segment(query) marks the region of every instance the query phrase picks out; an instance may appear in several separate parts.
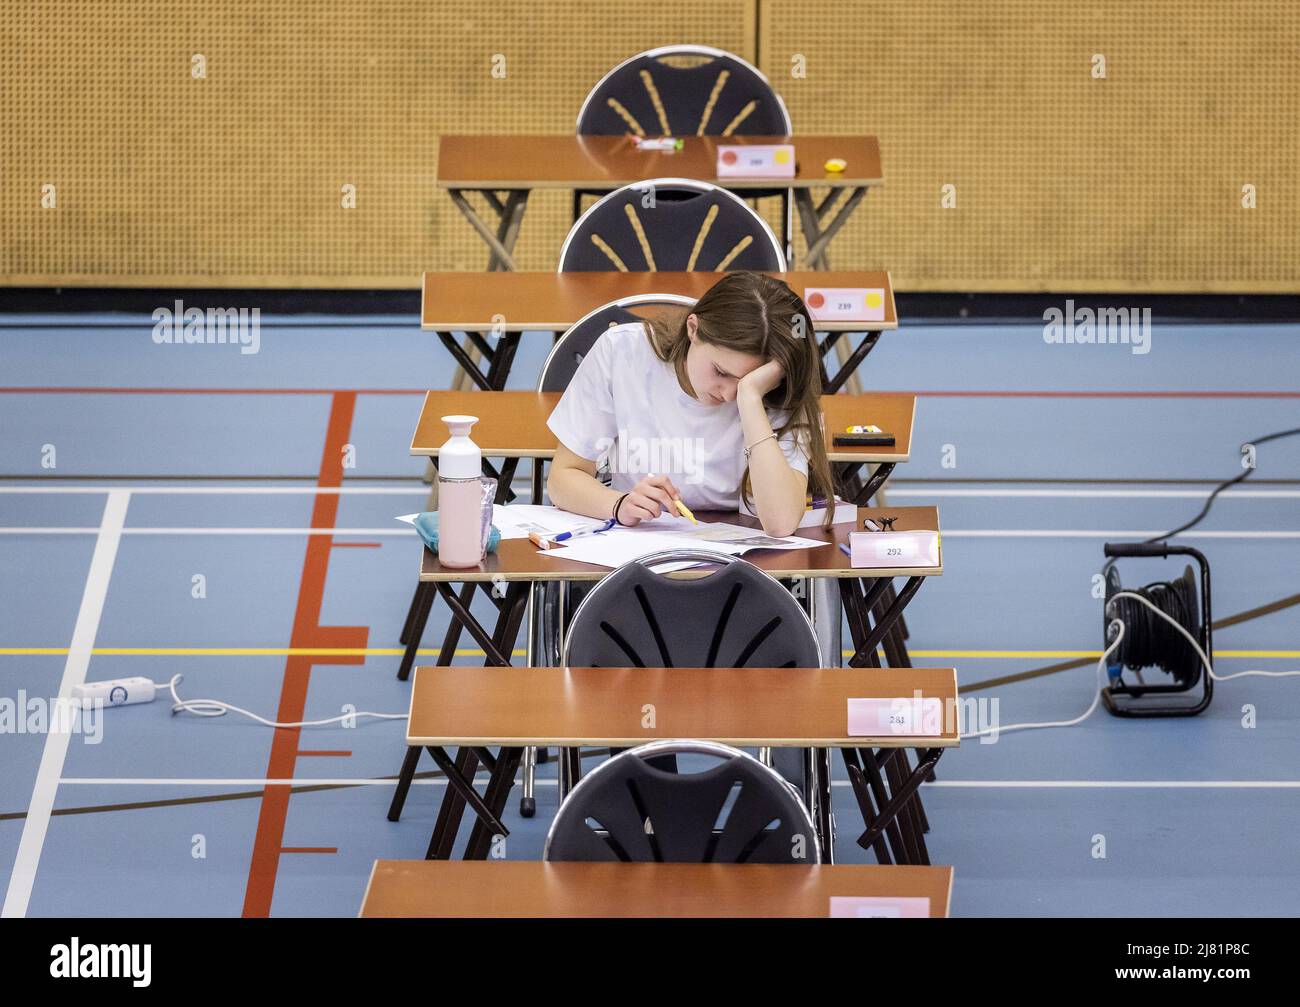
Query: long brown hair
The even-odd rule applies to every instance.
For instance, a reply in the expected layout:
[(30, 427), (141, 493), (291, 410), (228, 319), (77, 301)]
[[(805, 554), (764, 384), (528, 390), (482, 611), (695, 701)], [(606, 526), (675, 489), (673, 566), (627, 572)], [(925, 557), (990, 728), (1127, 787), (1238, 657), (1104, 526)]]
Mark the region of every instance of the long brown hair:
[[(765, 274), (749, 271), (728, 272), (690, 308), (679, 312), (656, 313), (644, 322), (652, 348), (660, 359), (673, 365), (683, 388), (691, 387), (685, 367), (689, 345), (687, 318), (692, 312), (698, 317), (696, 335), (702, 342), (781, 363), (786, 378), (764, 396), (764, 406), (788, 414), (784, 423), (773, 430), (780, 438), (790, 431), (805, 445), (808, 457), (808, 492), (831, 501), (834, 489), (825, 448), (819, 399), (822, 391), (820, 359), (810, 315), (801, 297), (783, 282)], [(753, 510), (750, 471), (746, 465), (739, 493), (748, 507)], [(828, 507), (824, 527), (833, 521), (833, 507)]]

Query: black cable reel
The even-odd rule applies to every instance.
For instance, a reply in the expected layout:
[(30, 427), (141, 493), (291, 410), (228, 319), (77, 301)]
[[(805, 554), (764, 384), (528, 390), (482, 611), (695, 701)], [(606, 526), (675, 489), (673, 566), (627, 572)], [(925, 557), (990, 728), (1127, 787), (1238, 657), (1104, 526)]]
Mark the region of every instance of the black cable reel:
[[(1105, 543), (1104, 552), (1106, 556), (1103, 625), (1104, 648), (1110, 648), (1120, 634), (1114, 620), (1124, 623), (1123, 639), (1106, 661), (1110, 684), (1102, 692), (1102, 699), (1110, 714), (1129, 717), (1189, 716), (1201, 713), (1210, 704), (1213, 683), (1194, 647), (1174, 626), (1134, 598), (1117, 596), (1126, 591), (1144, 598), (1194, 638), (1212, 663), (1212, 643), (1209, 564), (1203, 554), (1192, 548), (1160, 542), (1143, 543)], [(1199, 592), (1197, 578), (1190, 563), (1173, 581), (1159, 581), (1135, 588), (1123, 588), (1115, 558), (1166, 558), (1173, 554), (1193, 557), (1200, 566)], [(1157, 669), (1173, 680), (1149, 683), (1141, 673)], [(1173, 694), (1191, 694), (1194, 701), (1167, 702), (1165, 698)], [(1137, 682), (1124, 681), (1125, 669), (1136, 674)], [(1200, 698), (1193, 696), (1197, 685), (1202, 685)]]

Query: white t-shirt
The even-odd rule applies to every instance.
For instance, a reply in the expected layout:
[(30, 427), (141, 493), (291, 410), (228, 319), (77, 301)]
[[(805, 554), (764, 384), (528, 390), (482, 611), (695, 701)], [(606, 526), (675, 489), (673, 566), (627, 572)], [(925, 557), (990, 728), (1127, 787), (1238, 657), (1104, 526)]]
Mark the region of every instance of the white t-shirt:
[[(690, 509), (737, 510), (744, 467), (744, 435), (736, 402), (707, 405), (689, 396), (679, 384), (673, 365), (656, 357), (642, 322), (631, 322), (611, 327), (594, 342), (547, 422), (561, 443), (581, 457), (610, 467), (612, 488), (625, 493), (647, 474), (668, 475)], [(807, 475), (806, 445), (796, 443), (794, 432), (789, 431), (778, 441), (791, 467)], [(775, 431), (785, 420), (787, 413), (768, 409), (768, 419)]]

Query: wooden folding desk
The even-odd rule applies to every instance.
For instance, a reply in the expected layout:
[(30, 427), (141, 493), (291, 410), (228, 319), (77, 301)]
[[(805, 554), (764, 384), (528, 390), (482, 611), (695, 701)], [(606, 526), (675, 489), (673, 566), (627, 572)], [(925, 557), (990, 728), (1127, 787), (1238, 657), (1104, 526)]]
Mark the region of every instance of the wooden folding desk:
[[(512, 253), (530, 192), (535, 189), (612, 190), (629, 183), (664, 177), (708, 181), (732, 191), (786, 189), (792, 191), (808, 249), (802, 262), (807, 268), (828, 270), (827, 247), (871, 187), (882, 184), (879, 147), (875, 136), (687, 136), (680, 152), (641, 151), (625, 136), (555, 135), (443, 135), (439, 142), (437, 185), (445, 189), (490, 250), (488, 270), (516, 269)], [(717, 146), (790, 143), (795, 145), (796, 172), (793, 178), (717, 178)], [(464, 196), (468, 191), (481, 191), (496, 219), (495, 233)], [(824, 162), (837, 157), (848, 162), (843, 172), (826, 172)], [(814, 202), (811, 189), (828, 186), (832, 191), (819, 204)], [(790, 247), (790, 235), (782, 234), (783, 246)], [(845, 191), (849, 198), (835, 210)], [(830, 223), (822, 223), (834, 209)]]
[(953, 870), (951, 866), (803, 865), (551, 862), (529, 861), (465, 862), (378, 860), (374, 863), (359, 916), (363, 918), (445, 918), (702, 917), (767, 918), (828, 917), (831, 897), (929, 898), (931, 918), (945, 918), (949, 915)]
[[(594, 309), (623, 298), (639, 295), (672, 294), (698, 299), (726, 274), (711, 272), (476, 272), (424, 272), (422, 282), (421, 325), (435, 334), (477, 386), (484, 390), (504, 390), (522, 331), (563, 332)], [(884, 289), (883, 320), (818, 320), (815, 330), (829, 334), (817, 344), (823, 360), (846, 333), (863, 332), (864, 337), (823, 385), (827, 394), (839, 391), (872, 349), (883, 331), (899, 326), (889, 272), (865, 271), (770, 273), (802, 296), (807, 287)], [(495, 346), (488, 343), (485, 333), (500, 336)], [(650, 309), (633, 309), (633, 313), (645, 317)], [(466, 344), (459, 343), (454, 334), (465, 333)]]
[[(686, 738), (715, 741), (739, 747), (841, 748), (867, 829), (857, 841), (865, 849), (875, 849), (882, 863), (897, 862), (929, 863), (924, 844), (910, 819), (898, 819), (945, 749), (958, 746), (956, 673), (953, 669), (731, 668), (511, 668), (426, 667), (418, 669), (412, 692), (405, 759), (388, 817), (398, 820), (422, 750), (427, 750), (449, 781), (427, 853), (428, 859), (450, 857), (466, 802), (477, 814), (464, 858), (484, 859), (493, 835), (509, 835), (501, 818), (524, 748), (631, 747), (655, 740)], [(913, 700), (939, 699), (943, 712), (937, 735), (848, 735), (848, 699)], [(814, 773), (813, 816), (824, 861), (832, 860), (829, 761), (825, 773)], [(481, 796), (472, 783), (479, 762), (489, 767), (491, 776)], [(914, 770), (896, 750), (914, 748), (923, 753)], [(647, 702), (656, 708), (655, 727), (645, 728), (640, 717)], [(459, 749), (455, 762), (446, 753), (448, 746)], [(500, 746), (495, 758), (487, 749)]]
[[(436, 390), (427, 392), (410, 446), (410, 455), (435, 458), (450, 434), (441, 416), (467, 414), (478, 417), (471, 436), (485, 456), (505, 459), (500, 472), (487, 466), (488, 473), (498, 479), (498, 503), (513, 498), (509, 489), (520, 458), (553, 459), (558, 441), (546, 423), (562, 393), (517, 391), (479, 392)], [(825, 446), (837, 484), (860, 504), (866, 503), (884, 483), (897, 464), (909, 460), (914, 420), (916, 396), (902, 393), (877, 393), (861, 395), (823, 395), (820, 402), (824, 418)], [(887, 447), (845, 447), (833, 445), (833, 434), (855, 424), (875, 424), (895, 437), (895, 445)], [(533, 502), (542, 501), (541, 466), (534, 466)], [(858, 474), (863, 467), (874, 463), (877, 467), (864, 484)]]
[[(484, 649), (488, 664), (507, 665), (527, 603), (529, 585), (547, 582), (598, 581), (611, 572), (609, 568), (563, 559), (561, 551), (540, 551), (527, 539), (505, 539), (474, 568), (443, 568), (432, 550), (423, 548), (417, 589), (403, 638), (406, 648), (398, 677), (408, 677), (435, 595), (441, 596), (452, 611), (452, 621), (437, 664), (449, 665), (463, 626)], [(796, 535), (826, 543), (820, 547), (794, 550), (751, 550), (742, 558), (778, 579), (831, 577), (839, 581), (842, 602), (848, 615), (855, 653), (849, 663), (856, 667), (878, 664), (877, 650), (927, 577), (942, 575), (942, 548), (938, 567), (854, 568), (839, 546), (848, 544), (850, 531), (863, 530), (865, 518), (894, 518), (894, 530), (940, 530), (937, 507), (858, 508), (856, 523), (797, 529)], [(500, 614), (495, 631), (489, 633), (468, 609), (475, 585), (493, 585), (490, 595)], [(720, 521), (760, 528), (757, 519), (731, 512), (697, 511), (696, 516), (700, 522)], [(875, 611), (875, 626), (869, 620), (873, 609), (879, 609), (887, 586), (897, 577), (907, 577), (906, 583), (883, 611)], [(709, 571), (699, 567), (668, 574), (674, 577), (702, 577)], [(451, 584), (465, 584), (464, 595), (458, 598)]]

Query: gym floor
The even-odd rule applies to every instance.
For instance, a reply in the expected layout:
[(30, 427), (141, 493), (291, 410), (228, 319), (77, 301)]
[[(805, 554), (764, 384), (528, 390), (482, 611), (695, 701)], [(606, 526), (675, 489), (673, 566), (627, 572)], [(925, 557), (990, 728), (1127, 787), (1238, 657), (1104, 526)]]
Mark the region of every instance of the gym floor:
[[(260, 353), (224, 346), (155, 346), (143, 316), (7, 317), (0, 347), (0, 695), (15, 701), (58, 696), (61, 681), (184, 674), (183, 696), (220, 698), (273, 719), (330, 718), (345, 709), (405, 712), (410, 688), (394, 678), (419, 550), (413, 531), (392, 518), (422, 508), (428, 490), (407, 448), (424, 389), (450, 385), (450, 356), (410, 318), (263, 318)], [(1075, 718), (1094, 696), (1103, 617), (1092, 587), (1105, 541), (1147, 538), (1191, 519), (1212, 486), (1240, 471), (1240, 444), (1300, 422), (1300, 326), (1193, 324), (1155, 319), (1148, 355), (1117, 345), (1046, 345), (1041, 324), (907, 325), (884, 337), (861, 371), (865, 388), (919, 394), (913, 456), (886, 489), (888, 504), (938, 504), (944, 530), (945, 574), (926, 583), (907, 612), (911, 654), (917, 666), (955, 666), (964, 695), (995, 703), (1000, 724)], [(100, 737), (20, 732), (0, 736), (0, 863), (6, 916), (355, 915), (374, 859), (423, 857), (442, 786), (426, 760), (399, 824), (384, 817), (404, 750), (401, 720), (279, 733), (240, 718), (173, 717), (162, 700), (105, 712)], [(1211, 708), (1197, 718), (1122, 721), (1099, 710), (1078, 727), (1010, 733), (945, 754), (924, 793), (932, 862), (955, 865), (954, 916), (1297, 915), (1300, 905), (1300, 679), (1248, 677), (1218, 685)], [(1222, 495), (1207, 518), (1181, 540), (1206, 552), (1212, 567), (1217, 672), (1300, 669), (1300, 437), (1261, 446), (1252, 479)], [(552, 763), (542, 767), (536, 819), (509, 805), (507, 857), (537, 859), (556, 802)], [(838, 759), (834, 793), (840, 862), (875, 862), (855, 841), (861, 821)], [(551, 340), (534, 332), (524, 335), (511, 386), (530, 387)], [(339, 493), (317, 493), (322, 461), (351, 444), (353, 461)], [(1130, 559), (1119, 566), (1126, 587), (1181, 573), (1177, 563)], [(447, 622), (436, 606), (422, 652), (430, 664)], [(292, 644), (336, 651), (326, 656), (295, 653)], [(457, 663), (483, 660), (467, 647)]]

